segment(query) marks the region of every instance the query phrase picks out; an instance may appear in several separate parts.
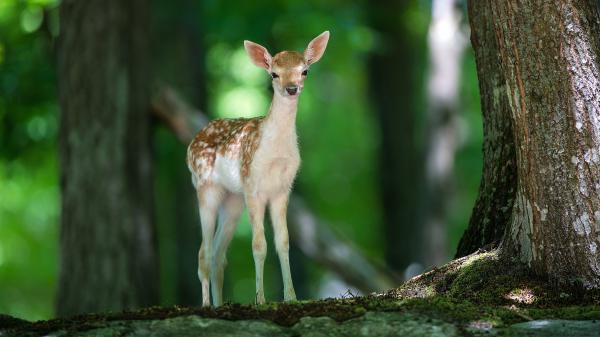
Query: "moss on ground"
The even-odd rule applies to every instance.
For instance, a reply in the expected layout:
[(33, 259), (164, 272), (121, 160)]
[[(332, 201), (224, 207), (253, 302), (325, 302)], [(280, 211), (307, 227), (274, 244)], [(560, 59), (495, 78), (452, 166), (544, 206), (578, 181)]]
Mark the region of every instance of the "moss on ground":
[(546, 280), (535, 275), (524, 264), (502, 257), (497, 249), (487, 252), (479, 252), (451, 262), (444, 266), (418, 276), (407, 282), (400, 287), (391, 291), (397, 297), (403, 298), (427, 297), (423, 294), (431, 293), (430, 289), (435, 289), (433, 296), (441, 296), (451, 299), (471, 302), (478, 305), (489, 306), (508, 306), (513, 305), (522, 308), (544, 308), (561, 307), (573, 305), (600, 305), (600, 289), (585, 289), (579, 284), (555, 286), (551, 284)]
[(497, 251), (477, 253), (454, 261), (416, 277), (397, 288), (384, 293), (352, 298), (253, 305), (227, 304), (218, 308), (180, 307), (154, 307), (118, 313), (84, 315), (30, 323), (6, 318), (0, 320), (0, 329), (19, 333), (44, 334), (61, 329), (69, 331), (83, 331), (99, 327), (108, 322), (136, 320), (152, 320), (191, 315), (232, 320), (262, 319), (271, 321), (283, 326), (292, 326), (305, 316), (327, 316), (339, 322), (358, 317), (369, 311), (389, 311), (414, 313), (456, 324), (461, 328), (481, 322), (496, 327), (501, 327), (520, 322), (537, 319), (600, 319), (600, 293), (598, 289), (586, 290), (576, 285), (558, 288), (550, 286), (546, 281), (530, 273), (526, 267), (516, 262), (501, 258)]

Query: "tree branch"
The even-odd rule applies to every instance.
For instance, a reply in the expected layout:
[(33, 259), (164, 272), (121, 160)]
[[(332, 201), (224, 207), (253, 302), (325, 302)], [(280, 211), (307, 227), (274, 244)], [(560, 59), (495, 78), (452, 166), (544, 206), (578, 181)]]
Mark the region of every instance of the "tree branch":
[[(385, 290), (393, 287), (401, 281), (384, 268), (371, 261), (347, 241), (337, 236), (328, 224), (318, 219), (308, 208), (299, 196), (292, 194), (289, 207), (289, 221), (290, 239), (306, 256), (335, 273), (346, 282), (366, 293)], [(207, 124), (208, 118), (200, 111), (188, 105), (172, 88), (164, 87), (155, 96), (151, 105), (151, 113), (165, 124), (185, 146), (190, 143), (197, 131)]]

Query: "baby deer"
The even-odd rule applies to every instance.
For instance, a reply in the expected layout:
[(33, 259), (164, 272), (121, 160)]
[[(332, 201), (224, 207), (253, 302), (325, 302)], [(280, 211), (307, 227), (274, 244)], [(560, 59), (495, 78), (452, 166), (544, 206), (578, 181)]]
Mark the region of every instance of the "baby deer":
[[(244, 205), (248, 206), (252, 229), (252, 250), (255, 264), (256, 280), (256, 303), (265, 303), (263, 284), (263, 270), (267, 247), (264, 232), (263, 222), (265, 209), (269, 207), (273, 227), (276, 250), (279, 257), (284, 286), (284, 299), (288, 301), (296, 298), (291, 277), (288, 253), (289, 247), (286, 217), (289, 194), (300, 163), (295, 123), (298, 101), (310, 65), (318, 61), (324, 53), (329, 37), (329, 32), (325, 31), (310, 42), (304, 52), (284, 51), (272, 57), (265, 47), (249, 41), (244, 41), (245, 50), (254, 64), (265, 69), (272, 76), (273, 99), (266, 117), (213, 120), (196, 135), (187, 150), (187, 164), (192, 176), (192, 181), (197, 193), (202, 230), (202, 242), (198, 256), (199, 262), (198, 273), (202, 286), (203, 306), (210, 306), (209, 285), (212, 290), (212, 299), (215, 306), (222, 305), (222, 287), (227, 248), (231, 240)], [(220, 225), (216, 226), (217, 213), (222, 208)]]

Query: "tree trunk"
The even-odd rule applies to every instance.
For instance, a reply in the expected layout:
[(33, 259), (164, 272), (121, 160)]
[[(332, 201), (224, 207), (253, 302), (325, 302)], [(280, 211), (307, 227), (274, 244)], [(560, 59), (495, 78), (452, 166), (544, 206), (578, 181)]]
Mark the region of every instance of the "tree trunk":
[(506, 247), (526, 262), (536, 271), (559, 283), (578, 279), (587, 285), (600, 285), (600, 261), (598, 253), (600, 226), (600, 48), (599, 43), (600, 29), (598, 9), (592, 0), (544, 1), (518, 1), (493, 2), (492, 10), (496, 18), (495, 27), (499, 46), (502, 69), (505, 75), (514, 128), (517, 161), (518, 187), (509, 231), (505, 239)]
[[(600, 261), (598, 253), (600, 226), (600, 58), (600, 19), (596, 2), (592, 0), (539, 1), (529, 0), (520, 1), (512, 0), (494, 1), (473, 1), (470, 7), (473, 23), (494, 20), (485, 44), (495, 40), (498, 53), (482, 52), (485, 47), (478, 39), (484, 26), (473, 26), (475, 48), (479, 64), (499, 64), (505, 86), (502, 91), (482, 92), (482, 96), (497, 93), (507, 99), (509, 114), (503, 124), (512, 124), (517, 178), (515, 184), (504, 186), (505, 191), (516, 190), (509, 220), (496, 225), (507, 228), (502, 244), (505, 255), (516, 256), (530, 265), (536, 273), (545, 276), (554, 283), (578, 281), (587, 287), (600, 285)], [(504, 110), (498, 109), (491, 114), (497, 118)], [(496, 74), (484, 74), (480, 71), (480, 77)]]
[(495, 37), (494, 24), (495, 18), (490, 6), (490, 0), (480, 1), (475, 0), (468, 2), (469, 17), (471, 29), (471, 42), (475, 52), (482, 108), (484, 140), (483, 149), (483, 171), (478, 195), (468, 227), (461, 239), (458, 246), (456, 257), (466, 256), (484, 246), (499, 244), (510, 220), (516, 191), (516, 181), (517, 177), (515, 151), (510, 107), (506, 93), (505, 77), (500, 67), (499, 48)]
[(427, 206), (424, 216), (423, 224), (424, 232), (424, 266), (441, 265), (448, 260), (447, 234), (448, 220), (448, 208), (453, 196), (454, 161), (458, 147), (459, 99), (460, 76), (464, 51), (467, 44), (467, 39), (462, 28), (463, 22), (463, 15), (457, 0), (433, 0), (432, 5), (432, 18), (429, 26), (428, 39), (429, 68), (427, 79), (428, 114), (427, 119), (424, 182), (425, 187), (424, 202)]
[(123, 309), (156, 304), (158, 299), (156, 247), (152, 213), (153, 189), (149, 118), (148, 73), (146, 65), (147, 2), (143, 0), (121, 1), (88, 0), (84, 1), (64, 0), (60, 7), (61, 32), (58, 53), (58, 72), (61, 110), (59, 147), (60, 157), (62, 203), (60, 248), (61, 254), (57, 309), (58, 315)]
[[(158, 196), (169, 195), (157, 205), (157, 226), (162, 239), (169, 242), (159, 242), (161, 249), (161, 260), (165, 266), (161, 271), (164, 282), (163, 303), (170, 303), (182, 305), (200, 305), (202, 296), (200, 283), (197, 277), (198, 261), (198, 252), (201, 241), (201, 233), (198, 212), (197, 197), (190, 183), (189, 170), (185, 164), (186, 147), (171, 139), (172, 135), (157, 133), (162, 146), (156, 151), (157, 188), (156, 192)], [(156, 77), (170, 83), (181, 89), (194, 105), (204, 110), (207, 99), (206, 90), (205, 53), (202, 15), (203, 11), (202, 4), (194, 0), (185, 0), (175, 3), (164, 1), (154, 1), (152, 28), (152, 59)]]
[[(189, 171), (185, 165), (176, 165), (182, 172), (178, 175), (177, 184), (174, 188), (176, 195), (176, 211), (179, 218), (176, 226), (177, 250), (177, 303), (185, 305), (200, 305), (202, 296), (200, 284), (197, 278), (198, 262), (197, 254), (201, 243), (201, 229), (197, 210), (198, 204), (196, 195), (191, 191)], [(185, 0), (180, 6), (184, 8), (183, 18), (173, 17), (177, 20), (182, 20), (178, 26), (182, 39), (182, 44), (188, 57), (181, 70), (189, 72), (187, 77), (193, 88), (191, 98), (195, 104), (202, 109), (206, 108), (207, 102), (205, 62), (205, 56), (206, 52), (203, 39), (204, 37), (202, 23), (199, 19), (202, 8), (202, 3), (191, 0)], [(181, 146), (181, 155), (176, 164), (185, 163), (186, 148)]]
[(389, 0), (380, 2), (373, 2), (370, 6), (372, 27), (377, 30), (380, 43), (369, 61), (369, 84), (370, 94), (379, 121), (381, 136), (379, 173), (382, 196), (386, 262), (393, 270), (403, 272), (411, 263), (417, 263), (422, 266), (423, 251), (422, 246), (423, 239), (422, 220), (419, 216), (421, 190), (418, 182), (422, 180), (422, 151), (418, 139), (419, 135), (417, 117), (423, 111), (422, 101), (423, 71), (426, 60), (425, 45), (425, 30), (415, 26), (414, 22), (405, 19), (416, 11), (414, 1)]

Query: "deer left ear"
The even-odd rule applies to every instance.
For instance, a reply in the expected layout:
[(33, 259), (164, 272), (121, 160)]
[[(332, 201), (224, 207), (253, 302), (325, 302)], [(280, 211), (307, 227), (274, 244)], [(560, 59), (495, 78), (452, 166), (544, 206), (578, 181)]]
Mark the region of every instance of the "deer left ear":
[(308, 45), (304, 52), (304, 58), (308, 65), (315, 63), (322, 57), (326, 48), (330, 35), (329, 31), (325, 31), (311, 41)]
[(245, 49), (251, 60), (254, 64), (265, 69), (269, 71), (271, 67), (272, 58), (270, 54), (265, 47), (250, 41), (246, 40), (245, 39), (244, 44)]

